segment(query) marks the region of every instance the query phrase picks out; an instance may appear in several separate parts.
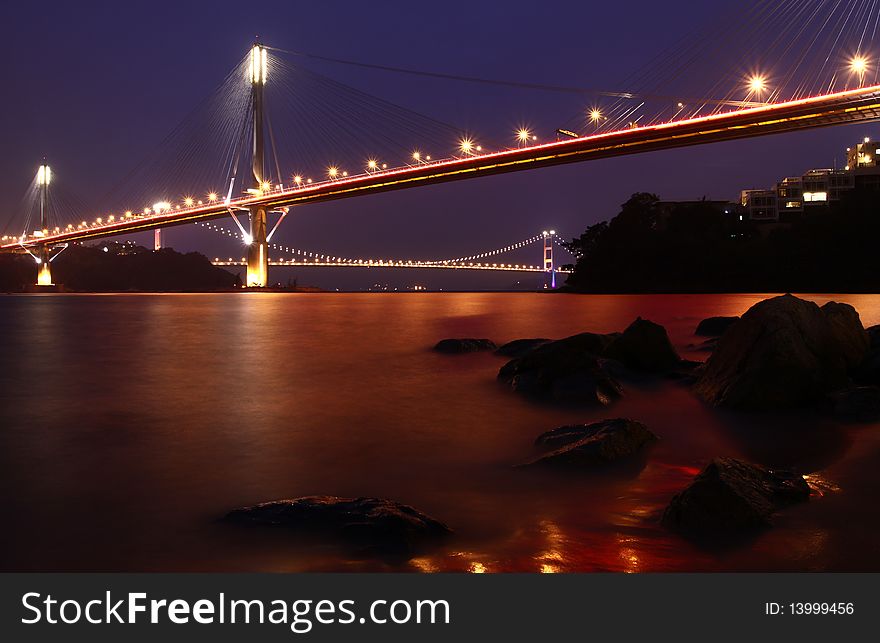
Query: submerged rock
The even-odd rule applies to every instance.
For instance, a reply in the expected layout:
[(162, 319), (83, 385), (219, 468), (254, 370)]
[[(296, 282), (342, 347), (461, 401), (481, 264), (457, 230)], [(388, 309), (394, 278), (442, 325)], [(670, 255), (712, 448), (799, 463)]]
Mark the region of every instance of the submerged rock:
[(795, 502), (806, 500), (810, 494), (809, 486), (802, 476), (787, 470), (772, 470), (731, 458), (716, 458), (683, 490), (675, 495), (663, 514), (662, 523), (670, 529), (698, 534), (703, 533), (736, 532), (769, 526), (772, 513), (785, 506)]
[(496, 350), (497, 347), (495, 343), (488, 339), (462, 338), (452, 338), (440, 340), (434, 347), (434, 350), (441, 353), (454, 354)]
[(675, 350), (664, 327), (648, 320), (639, 317), (622, 333), (614, 337), (602, 355), (619, 361), (629, 368), (634, 370), (654, 373), (673, 370), (681, 363), (681, 359)]
[(717, 337), (721, 335), (732, 325), (741, 318), (737, 316), (717, 316), (704, 319), (698, 324), (694, 334), (698, 336), (711, 337)]
[(761, 301), (748, 310), (719, 340), (716, 348), (708, 360), (694, 389), (710, 403), (733, 408), (758, 410), (801, 406), (821, 399), (830, 392), (847, 386), (848, 371), (860, 365), (868, 350), (868, 336), (862, 326), (857, 312), (850, 305), (831, 302), (820, 308), (814, 303), (788, 295)]
[(613, 463), (630, 458), (636, 455), (647, 445), (657, 440), (657, 436), (650, 431), (644, 424), (630, 419), (619, 418), (606, 420), (590, 424), (563, 426), (540, 435), (535, 444), (555, 449), (523, 465), (529, 466), (594, 467)]
[(226, 520), (236, 523), (291, 528), (302, 532), (336, 537), (350, 543), (376, 550), (398, 552), (410, 551), (425, 543), (447, 536), (452, 532), (446, 525), (406, 505), (385, 499), (364, 497), (356, 498), (343, 498), (332, 496), (309, 496), (299, 498), (274, 501), (236, 509), (226, 515)]
[(527, 338), (514, 340), (503, 345), (496, 350), (497, 355), (513, 358), (521, 357), (536, 348), (543, 345), (551, 342), (553, 340), (542, 338)]
[(692, 344), (688, 345), (688, 349), (698, 352), (703, 352), (710, 353), (714, 351), (717, 346), (718, 341), (718, 337), (712, 337), (708, 339), (697, 344)]
[(623, 394), (622, 388), (599, 358), (578, 344), (584, 341), (583, 335), (549, 343), (533, 350), (521, 358), (511, 360), (500, 369), (498, 379), (510, 385), (513, 390), (526, 395), (563, 402), (569, 402), (599, 405), (607, 405)]
[(828, 401), (832, 414), (842, 419), (857, 422), (871, 422), (880, 420), (880, 388), (873, 386), (860, 386), (840, 390), (829, 394)]

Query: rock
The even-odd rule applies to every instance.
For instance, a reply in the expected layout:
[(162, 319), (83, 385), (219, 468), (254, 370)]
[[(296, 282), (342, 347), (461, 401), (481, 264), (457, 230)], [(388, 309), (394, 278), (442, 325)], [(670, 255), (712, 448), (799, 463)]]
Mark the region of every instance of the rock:
[(513, 358), (521, 357), (536, 348), (553, 341), (549, 339), (539, 338), (533, 338), (529, 339), (520, 339), (514, 340), (503, 345), (496, 350), (497, 355)]
[(629, 368), (636, 370), (656, 373), (671, 370), (678, 366), (681, 360), (671, 343), (664, 327), (639, 317), (621, 334), (613, 338), (603, 355), (619, 361)]
[(880, 385), (880, 326), (872, 326), (865, 331), (869, 334), (870, 346), (869, 351), (853, 375), (857, 381), (864, 384), (869, 384)]
[(555, 447), (553, 450), (522, 465), (526, 467), (539, 466), (551, 466), (563, 468), (593, 468), (611, 464), (634, 457), (647, 445), (657, 440), (656, 436), (641, 423), (631, 420), (620, 418), (583, 425), (564, 426), (540, 435), (535, 442), (540, 445)]
[(845, 360), (845, 368), (852, 369), (858, 367), (862, 362), (871, 346), (871, 337), (863, 327), (858, 313), (851, 305), (834, 302), (828, 302), (820, 308), (830, 326), (831, 334), (834, 339), (835, 348)]
[(710, 353), (713, 352), (717, 345), (718, 341), (718, 337), (712, 337), (698, 344), (692, 344), (688, 345), (688, 349), (693, 351)]
[[(591, 438), (608, 441), (614, 439), (628, 439), (634, 444), (639, 442), (644, 437), (650, 436), (650, 440), (657, 439), (643, 424), (629, 419), (618, 418), (616, 419), (608, 419), (588, 424), (566, 425), (541, 434), (535, 441), (535, 445), (556, 449), (567, 446), (587, 438)], [(637, 451), (641, 444), (633, 449)]]
[(370, 549), (389, 552), (406, 552), (415, 550), (421, 545), (448, 535), (452, 532), (446, 525), (408, 506), (390, 500), (364, 497), (356, 498), (343, 498), (332, 496), (310, 496), (263, 503), (234, 510), (227, 514), (226, 520), (243, 524), (291, 528), (302, 532), (340, 538), (350, 543)]
[(522, 357), (511, 360), (500, 369), (497, 379), (508, 384), (515, 391), (532, 396), (559, 401), (603, 405), (609, 404), (622, 394), (622, 388), (609, 371), (604, 362), (594, 354), (612, 341), (607, 336), (590, 333), (583, 333), (566, 339), (550, 342), (534, 349)]
[(828, 399), (831, 412), (836, 416), (842, 419), (859, 422), (871, 422), (880, 420), (880, 388), (873, 386), (860, 386), (840, 390), (829, 394)]
[(717, 316), (704, 319), (698, 324), (694, 334), (698, 336), (713, 337), (717, 337), (721, 335), (732, 325), (741, 318), (737, 316)]
[(678, 531), (697, 534), (701, 533), (738, 532), (769, 526), (772, 513), (787, 505), (808, 499), (811, 490), (802, 476), (788, 470), (772, 470), (731, 458), (716, 458), (683, 490), (675, 495), (663, 514), (662, 523), (668, 528)]
[(710, 403), (733, 408), (754, 410), (796, 407), (822, 399), (827, 393), (845, 387), (848, 381), (848, 371), (859, 365), (868, 351), (868, 336), (861, 325), (857, 312), (846, 304), (829, 303), (820, 308), (814, 303), (788, 295), (761, 301), (748, 310), (739, 321), (720, 337), (716, 348), (709, 358), (695, 386), (695, 391)]
[(453, 339), (444, 339), (440, 341), (434, 346), (434, 350), (442, 353), (453, 354), (457, 354), (475, 352), (496, 350), (497, 346), (490, 339), (458, 338)]

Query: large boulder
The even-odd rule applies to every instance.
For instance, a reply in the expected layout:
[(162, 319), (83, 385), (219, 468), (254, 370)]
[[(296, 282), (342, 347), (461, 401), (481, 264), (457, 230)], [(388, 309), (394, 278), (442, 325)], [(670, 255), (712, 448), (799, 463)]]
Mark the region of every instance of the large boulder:
[(855, 377), (859, 383), (880, 385), (880, 325), (869, 327), (866, 332), (869, 334), (870, 346), (869, 351), (855, 372)]
[(606, 405), (622, 395), (622, 388), (610, 372), (604, 360), (597, 357), (612, 340), (610, 336), (586, 333), (551, 342), (535, 348), (519, 358), (513, 359), (500, 369), (498, 379), (507, 384), (515, 391), (531, 396), (558, 401), (602, 405)]
[(450, 354), (456, 354), (496, 350), (497, 347), (495, 343), (488, 339), (464, 338), (451, 338), (441, 340), (434, 346), (434, 350), (438, 352)]
[(758, 410), (801, 406), (822, 399), (826, 394), (846, 386), (849, 372), (862, 362), (868, 350), (868, 336), (862, 326), (856, 311), (850, 305), (831, 302), (820, 308), (814, 303), (788, 295), (761, 301), (748, 310), (720, 339), (696, 383), (695, 390), (710, 403), (734, 408)]
[(648, 320), (639, 317), (622, 333), (614, 337), (604, 352), (605, 356), (619, 361), (629, 368), (635, 370), (655, 373), (673, 370), (681, 364), (681, 359), (675, 350), (664, 327)]
[(348, 543), (374, 550), (392, 552), (410, 552), (429, 542), (451, 534), (447, 526), (409, 506), (385, 499), (364, 497), (356, 498), (344, 498), (332, 496), (309, 496), (292, 499), (279, 500), (236, 509), (226, 515), (226, 520), (242, 524), (290, 528), (306, 534), (315, 534), (338, 538)]
[(640, 453), (645, 446), (657, 440), (657, 436), (650, 431), (644, 424), (630, 419), (619, 418), (605, 420), (590, 424), (564, 426), (541, 434), (535, 442), (540, 446), (549, 447), (554, 449), (526, 463), (521, 466), (595, 467), (610, 464), (633, 457)]
[(526, 338), (514, 340), (504, 344), (495, 351), (497, 355), (512, 358), (516, 358), (521, 357), (538, 347), (547, 344), (553, 340), (542, 338)]
[(719, 458), (714, 460), (682, 491), (675, 495), (663, 513), (662, 522), (667, 528), (688, 533), (734, 533), (768, 526), (772, 515), (779, 509), (792, 503), (808, 499), (810, 494), (810, 488), (802, 476), (787, 470), (772, 470), (731, 458)]
[(721, 335), (731, 326), (740, 319), (738, 316), (717, 316), (704, 319), (698, 324), (694, 334), (698, 336), (713, 337), (717, 337)]

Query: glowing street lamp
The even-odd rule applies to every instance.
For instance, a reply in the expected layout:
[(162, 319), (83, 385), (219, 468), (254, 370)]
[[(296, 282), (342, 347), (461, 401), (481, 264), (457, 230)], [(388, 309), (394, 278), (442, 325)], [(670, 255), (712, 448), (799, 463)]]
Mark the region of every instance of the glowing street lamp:
[(367, 167), (368, 171), (374, 171), (378, 168), (378, 164), (376, 160), (374, 159), (369, 159), (367, 163)]
[(301, 185), (303, 180), (302, 176), (298, 175), (297, 175), (293, 177), (294, 182), (297, 186)]
[(589, 118), (592, 123), (598, 127), (600, 123), (603, 118), (602, 112), (597, 108), (592, 108), (589, 114)]
[(420, 151), (417, 150), (412, 153), (412, 159), (417, 163), (421, 161), (421, 155)]
[(460, 140), (459, 150), (464, 154), (472, 154), (474, 149), (474, 145), (472, 140), (468, 138), (464, 138)]
[(192, 207), (194, 204), (194, 199), (191, 197), (187, 197), (184, 199), (184, 203), (186, 207)]
[(525, 128), (520, 128), (517, 133), (517, 138), (519, 143), (524, 145), (528, 143), (528, 141), (532, 138), (531, 134), (529, 130)]
[(338, 168), (334, 166), (335, 167), (332, 167), (328, 168), (328, 176), (332, 179), (336, 179), (338, 176), (339, 172)]
[(209, 202), (213, 202), (212, 203), (217, 201), (218, 197), (217, 193), (213, 192), (212, 192), (207, 195)]
[(760, 95), (764, 93), (767, 89), (765, 76), (754, 74), (748, 80), (748, 84), (747, 84), (750, 94)]
[(855, 55), (850, 61), (850, 69), (851, 73), (858, 75), (860, 83), (864, 82), (864, 77), (868, 70), (868, 62), (867, 58), (861, 55)]

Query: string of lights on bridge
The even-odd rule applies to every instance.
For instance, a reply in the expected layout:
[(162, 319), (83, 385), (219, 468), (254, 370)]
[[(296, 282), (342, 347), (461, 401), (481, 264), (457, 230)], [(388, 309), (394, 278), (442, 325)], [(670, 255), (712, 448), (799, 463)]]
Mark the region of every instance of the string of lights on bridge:
[[(304, 250), (269, 241), (267, 246), (280, 253), (294, 255), (299, 259), (270, 258), (270, 264), (278, 266), (329, 266), (421, 268), (438, 268), (511, 271), (528, 272), (542, 272), (546, 270), (538, 265), (490, 262), (473, 262), (477, 260), (517, 250), (539, 242), (550, 236), (560, 248), (567, 250), (556, 238), (556, 231), (545, 231), (521, 241), (496, 249), (468, 256), (451, 259), (435, 260), (352, 258)], [(231, 239), (241, 240), (241, 234), (212, 222), (196, 222), (196, 225)], [(245, 256), (239, 259), (215, 257), (213, 263), (217, 265), (240, 265), (246, 263)], [(566, 269), (554, 269), (558, 272), (565, 273)]]
[[(100, 216), (91, 221), (82, 220), (78, 223), (30, 232), (25, 231), (19, 237), (4, 235), (1, 240), (5, 243), (14, 242), (21, 243), (67, 232), (107, 228), (128, 219), (143, 219), (158, 218), (173, 213), (185, 213), (209, 205), (224, 204), (233, 208), (241, 201), (253, 198), (329, 184), (351, 178), (369, 175), (391, 174), (403, 169), (424, 165), (434, 165), (469, 157), (492, 154), (472, 137), (463, 137), (458, 142), (457, 155), (440, 158), (435, 158), (421, 150), (414, 150), (407, 162), (391, 167), (375, 158), (367, 159), (359, 172), (352, 173), (338, 165), (330, 165), (326, 169), (324, 177), (317, 179), (300, 174), (292, 175), (288, 184), (265, 181), (257, 188), (249, 189), (244, 197), (234, 200), (229, 193), (224, 199), (216, 190), (206, 193), (202, 199), (188, 194), (175, 203), (163, 199), (138, 211), (132, 210)], [(775, 97), (766, 74), (756, 72), (748, 76), (744, 81), (745, 102), (754, 101), (759, 105)], [(863, 85), (866, 77), (872, 70), (871, 58), (858, 52), (849, 59), (848, 68), (850, 75), (858, 78), (859, 86)], [(514, 132), (515, 146), (506, 149), (524, 148), (538, 143), (538, 136), (528, 127), (522, 126)], [(588, 119), (599, 129), (607, 119), (601, 108), (593, 107), (587, 111)], [(468, 257), (460, 257), (454, 261), (467, 261), (492, 256), (490, 252)], [(577, 133), (559, 130), (556, 137), (578, 137)], [(639, 127), (637, 122), (629, 122), (626, 127)], [(514, 248), (506, 248), (495, 252), (507, 251)]]

